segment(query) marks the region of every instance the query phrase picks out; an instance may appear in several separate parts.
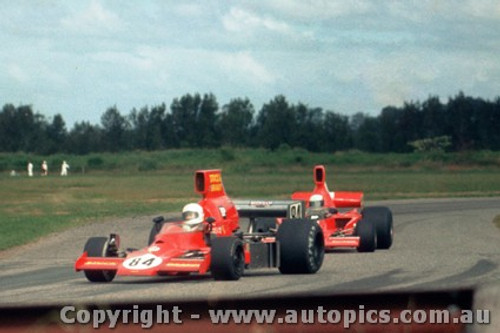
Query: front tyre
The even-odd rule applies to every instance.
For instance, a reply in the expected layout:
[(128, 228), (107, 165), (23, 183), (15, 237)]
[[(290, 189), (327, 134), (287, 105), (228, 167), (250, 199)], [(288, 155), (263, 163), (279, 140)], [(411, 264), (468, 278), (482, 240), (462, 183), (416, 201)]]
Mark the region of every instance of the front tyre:
[(242, 275), (243, 275), (245, 262), (244, 256), (243, 243), (238, 237), (216, 237), (211, 240), (211, 263), (210, 267), (212, 275), (215, 280), (239, 280)]
[(318, 224), (308, 219), (287, 219), (279, 226), (277, 234), (277, 241), (279, 242), (280, 256), (280, 262), (279, 269), (282, 274), (309, 274), (316, 273), (320, 268), (323, 262), (324, 256), (324, 239), (322, 231)]
[[(108, 237), (90, 237), (87, 241), (84, 247), (84, 252), (87, 252), (87, 257), (110, 257), (108, 250)], [(87, 279), (92, 282), (111, 282), (114, 278), (116, 274), (116, 270), (84, 270), (84, 273)]]
[(393, 220), (392, 213), (390, 209), (386, 207), (368, 207), (363, 209), (362, 214), (364, 219), (371, 220), (375, 225), (376, 232), (377, 236), (377, 249), (389, 249), (393, 242)]
[(355, 231), (356, 235), (360, 237), (358, 249), (357, 247), (358, 252), (374, 252), (377, 247), (377, 236), (376, 232), (375, 223), (371, 220), (363, 218), (362, 220), (357, 223)]

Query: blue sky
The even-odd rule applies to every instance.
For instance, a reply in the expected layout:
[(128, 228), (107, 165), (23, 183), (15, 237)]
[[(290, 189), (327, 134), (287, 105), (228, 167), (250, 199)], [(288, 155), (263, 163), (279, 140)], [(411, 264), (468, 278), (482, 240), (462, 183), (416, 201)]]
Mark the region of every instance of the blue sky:
[(348, 115), (361, 112), (377, 115), (385, 105), (401, 106), (404, 101), (423, 100), (430, 95), (439, 95), (443, 102), (461, 90), (467, 95), (491, 99), (500, 95), (500, 2), (496, 0), (431, 1), (321, 0), (188, 1), (58, 0), (1, 1), (0, 24), (0, 104), (33, 104), (34, 110), (49, 118), (58, 113), (65, 119), (69, 129), (76, 120), (100, 124), (100, 117), (108, 107), (116, 105), (122, 114), (127, 115), (131, 109), (167, 103), (187, 93), (213, 93), (221, 106), (238, 97), (248, 97), (257, 109), (279, 94), (285, 95), (291, 103), (301, 103)]

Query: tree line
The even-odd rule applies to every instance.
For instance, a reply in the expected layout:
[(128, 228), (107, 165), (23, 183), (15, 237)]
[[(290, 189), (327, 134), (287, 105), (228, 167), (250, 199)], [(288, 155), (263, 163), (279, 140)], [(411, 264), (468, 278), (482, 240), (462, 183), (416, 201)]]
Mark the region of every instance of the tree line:
[(165, 104), (131, 110), (128, 115), (124, 115), (114, 106), (107, 109), (102, 115), (100, 124), (92, 124), (87, 121), (76, 122), (71, 130), (67, 129), (63, 117), (59, 114), (49, 119), (33, 110), (31, 105), (15, 106), (11, 104), (4, 105), (0, 114), (0, 152), (26, 152), (46, 155), (57, 153), (84, 154), (95, 152), (112, 152), (136, 150), (157, 150), (177, 148), (214, 148), (222, 146), (243, 147), (264, 147), (272, 150), (282, 147), (299, 147), (315, 152), (332, 152), (353, 149), (369, 152), (410, 152), (416, 149), (443, 149), (454, 151), (487, 149), (500, 151), (500, 96), (493, 101), (466, 96), (461, 92), (443, 104), (437, 96), (430, 96), (426, 101), (406, 102), (401, 107), (387, 106), (376, 116), (360, 113), (349, 116), (340, 114), (317, 107), (310, 107), (302, 103), (292, 104), (282, 95), (275, 96), (257, 112), (248, 98), (236, 98), (221, 107), (213, 94), (187, 94), (173, 100), (168, 108)]

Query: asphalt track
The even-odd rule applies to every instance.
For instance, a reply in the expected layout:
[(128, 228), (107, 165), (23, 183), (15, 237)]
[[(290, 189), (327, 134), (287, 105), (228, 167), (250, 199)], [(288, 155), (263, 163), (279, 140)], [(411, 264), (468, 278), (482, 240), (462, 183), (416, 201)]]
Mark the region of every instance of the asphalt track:
[(500, 281), (500, 231), (492, 222), (496, 215), (500, 215), (500, 198), (476, 198), (472, 199), (453, 199), (390, 201), (369, 204), (385, 204), (393, 210), (395, 225), (395, 237), (393, 247), (388, 250), (380, 250), (373, 253), (359, 253), (349, 250), (335, 251), (327, 254), (322, 268), (316, 275), (281, 275), (277, 269), (264, 269), (246, 272), (240, 281), (216, 282), (209, 276), (169, 277), (140, 278), (134, 277), (117, 277), (112, 283), (104, 284), (89, 283), (82, 273), (76, 273), (73, 269), (74, 260), (81, 254), (86, 239), (91, 236), (106, 236), (111, 232), (120, 234), (124, 247), (141, 247), (145, 245), (151, 225), (151, 217), (136, 217), (92, 224), (47, 237), (37, 242), (0, 253), (0, 306), (61, 305), (95, 302), (145, 302), (187, 300), (213, 301), (226, 298), (269, 297), (278, 297), (282, 295), (313, 295), (410, 291), (421, 291), (468, 288), (489, 285)]

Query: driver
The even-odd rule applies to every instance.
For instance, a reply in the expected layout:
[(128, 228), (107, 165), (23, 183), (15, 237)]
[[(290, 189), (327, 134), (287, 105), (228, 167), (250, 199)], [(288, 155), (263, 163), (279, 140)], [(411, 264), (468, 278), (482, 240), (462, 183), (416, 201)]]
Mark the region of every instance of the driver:
[(309, 199), (309, 207), (306, 212), (306, 216), (312, 219), (321, 219), (325, 217), (326, 217), (326, 211), (324, 207), (324, 199), (322, 195), (318, 194), (313, 194)]
[(324, 199), (322, 195), (319, 194), (315, 194), (311, 196), (309, 200), (309, 207), (314, 209), (318, 209), (323, 208), (324, 204)]
[(184, 223), (182, 227), (186, 231), (193, 231), (199, 229), (201, 230), (202, 224), (204, 217), (203, 208), (199, 204), (195, 203), (191, 203), (186, 205), (185, 205), (182, 211), (182, 215)]

